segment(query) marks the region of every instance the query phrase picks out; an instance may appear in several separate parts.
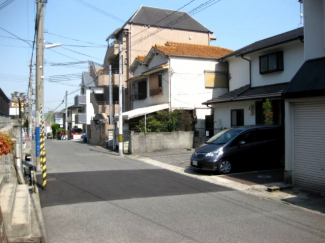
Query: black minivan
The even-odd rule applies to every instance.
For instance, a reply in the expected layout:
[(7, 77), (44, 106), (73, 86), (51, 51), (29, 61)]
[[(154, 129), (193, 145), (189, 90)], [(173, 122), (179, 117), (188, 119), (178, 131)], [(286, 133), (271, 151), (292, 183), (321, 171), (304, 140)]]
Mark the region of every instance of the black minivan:
[(235, 169), (253, 169), (280, 168), (284, 163), (284, 130), (283, 126), (271, 125), (263, 125), (259, 126), (248, 126), (225, 129), (209, 139), (206, 143), (198, 147), (192, 155), (191, 158), (191, 167), (197, 169), (215, 171), (219, 172), (221, 174), (226, 174), (230, 173)]

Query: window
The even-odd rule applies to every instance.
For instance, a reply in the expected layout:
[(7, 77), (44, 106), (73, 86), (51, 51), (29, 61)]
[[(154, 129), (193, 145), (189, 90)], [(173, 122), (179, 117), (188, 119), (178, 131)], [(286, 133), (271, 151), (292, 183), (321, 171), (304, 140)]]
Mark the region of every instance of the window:
[(157, 95), (162, 94), (162, 81), (163, 81), (162, 77), (162, 73), (157, 73), (159, 74), (154, 74), (150, 75), (149, 80), (150, 96), (154, 96)]
[(244, 111), (243, 109), (239, 109), (237, 110), (231, 110), (231, 124), (232, 128), (234, 126), (240, 126), (244, 125)]
[(147, 81), (142, 81), (138, 83), (138, 98), (139, 100), (144, 99), (148, 98), (147, 97)]
[(205, 87), (208, 88), (228, 88), (228, 74), (224, 72), (217, 72), (219, 73), (209, 71), (205, 71)]
[(261, 55), (259, 59), (260, 61), (260, 74), (265, 74), (278, 71), (282, 71), (284, 70), (283, 63), (283, 53), (284, 52), (280, 51), (278, 52), (277, 52), (269, 54), (262, 56)]

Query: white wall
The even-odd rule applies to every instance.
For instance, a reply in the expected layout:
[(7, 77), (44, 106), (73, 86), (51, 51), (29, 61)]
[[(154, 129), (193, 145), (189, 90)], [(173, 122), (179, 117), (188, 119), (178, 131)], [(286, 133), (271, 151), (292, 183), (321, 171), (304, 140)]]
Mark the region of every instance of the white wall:
[(312, 59), (325, 56), (325, 29), (324, 31), (325, 26), (324, 21), (325, 23), (325, 0), (304, 0), (304, 27), (305, 55), (305, 60)]
[(171, 85), (171, 104), (172, 108), (193, 109), (199, 107), (206, 107), (206, 105), (202, 105), (202, 103), (208, 100), (221, 95), (229, 91), (227, 88), (205, 88), (205, 78), (204, 71), (215, 71), (217, 68), (220, 72), (224, 70), (224, 65), (219, 65), (216, 60), (211, 60), (190, 58), (182, 57), (170, 57), (170, 65), (172, 70)]
[[(304, 61), (304, 44), (299, 40), (291, 42), (276, 46), (277, 47), (268, 48), (262, 51), (254, 53), (250, 57), (252, 61), (252, 87), (276, 84), (290, 82), (293, 77), (302, 65)], [(261, 75), (259, 68), (259, 57), (266, 54), (275, 52), (277, 51), (283, 51), (284, 70), (282, 71), (275, 72)]]
[(144, 71), (148, 70), (148, 67), (147, 66), (142, 64), (138, 64), (138, 65), (134, 71), (133, 73), (133, 77), (141, 75)]
[[(249, 106), (255, 106), (255, 102), (253, 101), (243, 101), (241, 102), (234, 102), (217, 104), (213, 105), (214, 111), (214, 121), (218, 121), (218, 120), (222, 121), (220, 126), (224, 128), (230, 128), (231, 126), (231, 110), (240, 109), (244, 109), (244, 125), (255, 125), (255, 110), (251, 115), (248, 110)], [(215, 126), (216, 128), (216, 123)]]
[(86, 92), (86, 119), (87, 125), (90, 125), (91, 121), (91, 117), (94, 117), (95, 116), (94, 112), (94, 108), (91, 102), (90, 101), (90, 95), (92, 91), (93, 90), (87, 89)]
[(151, 97), (150, 95), (149, 78), (148, 76), (147, 78), (147, 98), (142, 100), (137, 100), (133, 101), (133, 109), (135, 109), (149, 106), (167, 103), (169, 102), (169, 84), (168, 82), (169, 78), (168, 69), (165, 69), (159, 72), (162, 73), (162, 77), (163, 81), (162, 84), (163, 90), (163, 94), (157, 95)]
[(148, 65), (148, 69), (150, 69), (157, 66), (161, 65), (169, 61), (167, 57), (165, 55), (158, 53), (156, 54), (158, 55), (153, 55), (153, 57), (150, 61)]
[(227, 60), (229, 63), (229, 73), (230, 77), (229, 84), (229, 91), (232, 91), (239, 88), (244, 86), (250, 83), (249, 76), (249, 61), (245, 60), (240, 57), (232, 57)]

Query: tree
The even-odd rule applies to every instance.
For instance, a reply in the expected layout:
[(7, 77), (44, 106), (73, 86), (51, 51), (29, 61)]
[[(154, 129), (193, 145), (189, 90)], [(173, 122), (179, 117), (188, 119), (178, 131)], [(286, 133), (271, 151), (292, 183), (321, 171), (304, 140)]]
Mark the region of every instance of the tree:
[(273, 123), (273, 116), (272, 105), (268, 98), (267, 98), (265, 102), (263, 104), (264, 123), (267, 125), (272, 125)]

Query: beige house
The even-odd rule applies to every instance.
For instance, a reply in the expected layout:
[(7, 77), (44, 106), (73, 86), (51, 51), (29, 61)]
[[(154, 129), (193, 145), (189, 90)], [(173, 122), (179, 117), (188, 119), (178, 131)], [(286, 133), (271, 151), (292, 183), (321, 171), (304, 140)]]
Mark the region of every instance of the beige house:
[[(134, 14), (123, 26), (117, 29), (107, 37), (108, 46), (104, 62), (104, 68), (111, 64), (113, 72), (118, 70), (119, 66), (119, 44), (122, 43), (123, 67), (123, 81), (125, 100), (123, 107), (123, 112), (132, 109), (130, 100), (130, 91), (131, 87), (125, 82), (132, 77), (130, 69), (132, 63), (137, 56), (142, 56), (147, 53), (153, 45), (163, 45), (168, 41), (206, 45), (210, 45), (211, 40), (216, 40), (213, 33), (185, 12), (149, 7), (141, 6)], [(118, 80), (118, 75), (114, 75), (113, 81)]]
[[(103, 88), (103, 99), (99, 98), (99, 95), (91, 94), (91, 102), (94, 107), (95, 115), (92, 119), (91, 124), (87, 130), (89, 141), (93, 144), (102, 144), (108, 139), (109, 117), (109, 102), (108, 89), (109, 83), (108, 66), (111, 65), (112, 69), (112, 80), (113, 90), (118, 90), (119, 80), (119, 54), (120, 42), (122, 46), (123, 90), (123, 101), (122, 108), (123, 112), (133, 109), (131, 105), (131, 86), (126, 81), (133, 77), (131, 70), (131, 64), (137, 56), (142, 56), (147, 53), (155, 45), (163, 45), (168, 41), (205, 45), (210, 45), (211, 41), (216, 40), (213, 33), (185, 12), (142, 6), (136, 11), (124, 25), (117, 29), (107, 37), (108, 46), (102, 68), (97, 66), (90, 61), (89, 70), (90, 74), (94, 81), (96, 86)], [(113, 115), (118, 114), (118, 102), (114, 102)], [(114, 95), (114, 100), (118, 101), (118, 95)]]

